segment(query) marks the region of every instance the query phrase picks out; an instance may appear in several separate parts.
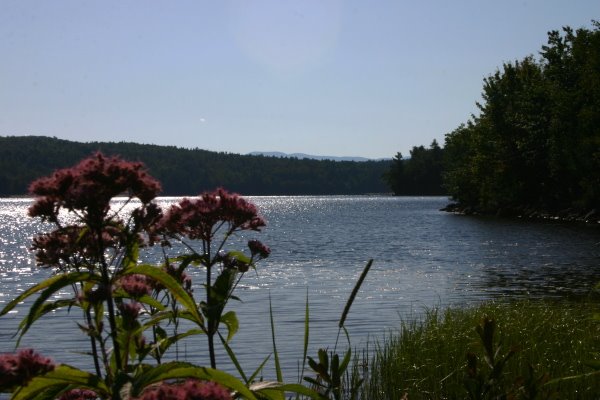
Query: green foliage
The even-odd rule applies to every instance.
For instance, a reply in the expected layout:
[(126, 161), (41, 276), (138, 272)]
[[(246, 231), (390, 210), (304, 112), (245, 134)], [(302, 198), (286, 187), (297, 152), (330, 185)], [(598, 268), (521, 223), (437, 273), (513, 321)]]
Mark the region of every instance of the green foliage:
[(162, 196), (192, 195), (221, 186), (245, 195), (305, 195), (381, 193), (389, 191), (380, 176), (389, 168), (390, 161), (374, 161), (358, 162), (283, 158), (215, 152), (198, 149), (188, 149), (169, 146), (145, 145), (125, 142), (113, 143), (100, 142), (82, 143), (41, 136), (26, 136), (22, 137), (0, 136), (0, 196), (25, 195), (30, 182), (39, 177), (50, 174), (56, 169), (67, 167), (96, 151), (101, 151), (107, 155), (118, 155), (126, 159), (142, 161), (148, 168), (151, 174), (163, 184)]
[(442, 179), (443, 165), (443, 155), (444, 151), (438, 144), (436, 140), (433, 141), (428, 149), (422, 146), (414, 146), (410, 152), (410, 158), (404, 159), (400, 152), (393, 158), (392, 163), (388, 171), (384, 174), (384, 178), (395, 195), (443, 195), (447, 193), (443, 185)]
[(59, 365), (56, 369), (41, 376), (36, 377), (27, 385), (19, 389), (13, 393), (11, 400), (30, 400), (53, 399), (62, 392), (73, 387), (89, 389), (95, 391), (99, 396), (106, 397), (110, 396), (110, 390), (99, 377), (88, 372), (77, 369), (67, 365)]
[(467, 375), (465, 378), (465, 387), (467, 391), (469, 399), (476, 400), (506, 398), (508, 394), (505, 390), (505, 385), (503, 381), (503, 372), (507, 362), (517, 353), (515, 348), (510, 349), (506, 354), (501, 355), (501, 348), (495, 341), (496, 322), (485, 315), (480, 325), (475, 328), (478, 334), (484, 351), (484, 358), (488, 371), (484, 371), (479, 365), (479, 361), (477, 355), (471, 352), (467, 353)]
[(353, 376), (366, 378), (359, 398), (378, 399), (448, 399), (469, 398), (469, 387), (474, 395), (470, 398), (492, 398), (496, 395), (508, 394), (507, 398), (526, 399), (572, 398), (595, 399), (600, 391), (600, 382), (595, 371), (588, 362), (600, 349), (600, 325), (590, 317), (590, 308), (597, 304), (562, 301), (526, 301), (506, 303), (489, 303), (467, 309), (430, 310), (422, 320), (404, 322), (400, 328), (363, 357), (355, 360), (353, 366)]
[[(256, 386), (254, 381), (263, 364), (249, 378), (241, 370), (229, 343), (238, 330), (239, 322), (233, 310), (225, 311), (230, 299), (237, 299), (233, 293), (244, 273), (270, 254), (270, 249), (256, 239), (249, 240), (247, 251), (226, 251), (233, 237), (243, 231), (259, 231), (265, 224), (254, 205), (242, 198), (223, 189), (204, 193), (194, 199), (184, 199), (162, 211), (154, 201), (159, 185), (139, 164), (97, 154), (70, 168), (61, 170), (32, 184), (32, 192), (38, 197), (28, 211), (31, 216), (39, 217), (54, 229), (36, 236), (32, 242), (38, 264), (53, 269), (54, 275), (24, 291), (0, 310), (0, 316), (7, 314), (23, 301), (34, 298), (19, 328), (19, 339), (48, 313), (61, 308), (76, 309), (82, 317), (76, 325), (89, 340), (93, 372), (83, 371), (64, 364), (57, 364), (29, 350), (13, 354), (0, 354), (0, 392), (12, 393), (12, 399), (54, 400), (73, 390), (88, 390), (101, 399), (124, 399), (141, 398), (158, 385), (179, 385), (172, 390), (184, 390), (187, 395), (199, 381), (209, 381), (222, 385), (225, 394), (248, 399), (284, 399), (284, 392), (293, 392), (313, 398), (321, 398), (317, 392), (297, 384), (285, 384), (278, 373), (278, 381)], [(179, 362), (177, 353), (169, 352), (181, 339), (195, 336), (207, 341), (210, 367)], [(221, 340), (229, 356), (240, 372), (241, 379), (217, 369), (214, 342), (215, 335)], [(204, 269), (203, 290), (193, 292), (191, 279), (185, 272), (190, 267)], [(160, 246), (163, 256), (153, 264), (141, 264), (142, 253), (152, 245)], [(117, 209), (111, 199), (125, 192), (128, 196), (124, 204), (133, 207), (126, 213), (122, 205)], [(179, 332), (180, 320), (192, 323), (195, 327)], [(164, 362), (166, 356), (174, 357), (176, 361)], [(188, 378), (197, 380), (186, 387)]]
[(543, 46), (539, 62), (530, 56), (518, 61), (505, 63), (500, 70), (484, 79), (482, 103), (478, 104), (480, 115), (446, 135), (444, 179), (449, 194), (462, 205), (487, 213), (501, 210), (509, 212), (528, 208), (554, 212), (569, 208), (584, 210), (596, 209), (600, 204), (600, 25), (593, 21), (593, 28), (573, 30), (565, 27), (562, 35), (557, 31), (549, 32), (547, 45)]

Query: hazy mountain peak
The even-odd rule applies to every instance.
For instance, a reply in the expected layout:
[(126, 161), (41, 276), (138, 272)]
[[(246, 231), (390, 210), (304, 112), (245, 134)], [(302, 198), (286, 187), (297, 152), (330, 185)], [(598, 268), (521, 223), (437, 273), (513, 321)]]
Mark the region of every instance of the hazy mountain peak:
[(370, 159), (364, 157), (348, 156), (329, 156), (313, 155), (302, 153), (294, 153), (272, 152), (268, 152), (256, 151), (247, 154), (252, 155), (260, 155), (268, 157), (290, 158), (307, 159), (321, 160), (344, 161), (369, 161)]

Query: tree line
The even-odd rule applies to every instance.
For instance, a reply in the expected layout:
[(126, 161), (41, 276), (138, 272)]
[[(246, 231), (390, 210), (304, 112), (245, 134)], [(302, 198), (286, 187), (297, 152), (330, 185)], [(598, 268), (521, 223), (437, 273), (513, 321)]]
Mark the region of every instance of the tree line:
[(445, 143), (445, 183), (450, 194), (461, 203), (489, 212), (496, 210), (515, 210), (525, 207), (556, 212), (567, 208), (592, 209), (600, 206), (600, 23), (593, 21), (593, 29), (573, 29), (566, 27), (561, 31), (549, 31), (547, 44), (542, 47), (539, 60), (529, 57), (507, 64), (483, 81), (482, 103), (478, 104), (480, 115), (448, 134)]
[(484, 79), (481, 103), (477, 103), (479, 114), (446, 135), (443, 150), (434, 141), (430, 148), (414, 147), (410, 158), (405, 160), (399, 152), (385, 176), (390, 188), (397, 194), (430, 194), (447, 193), (463, 207), (484, 213), (520, 212), (526, 209), (555, 213), (566, 210), (600, 210), (600, 23), (592, 21), (592, 29), (582, 28), (575, 30), (569, 27), (549, 32), (547, 44), (542, 46), (539, 58), (530, 56), (518, 61), (504, 63), (496, 72)]
[(443, 150), (439, 145), (434, 139), (429, 148), (422, 146), (414, 146), (410, 152), (410, 157), (405, 160), (399, 151), (392, 160), (390, 168), (384, 175), (385, 180), (394, 194), (400, 196), (429, 195), (442, 195), (446, 194), (446, 189), (443, 184)]
[(83, 143), (42, 136), (0, 136), (0, 196), (25, 195), (30, 182), (39, 177), (73, 164), (99, 150), (107, 155), (118, 155), (127, 160), (144, 162), (153, 176), (163, 183), (162, 195), (194, 195), (220, 186), (245, 195), (305, 195), (382, 193), (390, 191), (381, 177), (389, 167), (390, 161), (369, 161), (361, 162), (318, 160), (244, 155), (195, 149), (121, 142), (117, 143), (107, 142)]

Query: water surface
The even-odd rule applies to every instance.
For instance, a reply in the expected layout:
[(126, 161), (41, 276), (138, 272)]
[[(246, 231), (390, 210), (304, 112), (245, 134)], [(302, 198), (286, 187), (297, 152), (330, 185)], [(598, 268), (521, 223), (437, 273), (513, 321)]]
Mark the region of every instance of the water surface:
[[(272, 248), (272, 256), (260, 264), (257, 272), (247, 274), (237, 292), (243, 302), (230, 304), (239, 314), (241, 328), (232, 345), (247, 370), (254, 369), (271, 351), (269, 316), (269, 296), (272, 301), (276, 327), (278, 349), (288, 376), (295, 377), (302, 348), (305, 301), (309, 296), (311, 333), (310, 341), (312, 354), (319, 347), (333, 347), (337, 332), (337, 322), (351, 290), (368, 259), (375, 259), (373, 267), (356, 299), (346, 323), (354, 346), (360, 346), (397, 328), (400, 320), (418, 317), (425, 308), (437, 306), (465, 306), (489, 299), (508, 297), (535, 297), (584, 296), (600, 278), (600, 232), (599, 228), (555, 222), (536, 223), (490, 218), (465, 217), (437, 211), (447, 203), (446, 198), (389, 197), (383, 196), (251, 197), (267, 220), (267, 228), (257, 237)], [(49, 271), (37, 267), (28, 249), (33, 235), (48, 228), (26, 216), (29, 199), (0, 199), (0, 306), (30, 285), (48, 276)], [(22, 346), (32, 346), (60, 361), (88, 368), (88, 360), (78, 353), (87, 346), (85, 339), (76, 329), (73, 316), (58, 312), (32, 328), (23, 341)], [(11, 351), (14, 344), (12, 336), (24, 312), (23, 307), (0, 319), (0, 352)], [(207, 365), (204, 338), (194, 338), (180, 344), (181, 358)], [(177, 199), (164, 198), (159, 201), (165, 206)]]

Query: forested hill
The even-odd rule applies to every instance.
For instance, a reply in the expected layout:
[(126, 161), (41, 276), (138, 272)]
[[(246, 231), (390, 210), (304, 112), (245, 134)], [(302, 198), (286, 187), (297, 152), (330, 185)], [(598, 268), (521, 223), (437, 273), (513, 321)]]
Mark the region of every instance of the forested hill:
[(118, 155), (127, 160), (145, 162), (151, 175), (160, 180), (163, 186), (162, 195), (194, 195), (220, 186), (245, 195), (302, 195), (382, 193), (390, 191), (382, 180), (382, 175), (389, 169), (390, 161), (343, 162), (337, 161), (281, 158), (214, 152), (204, 150), (121, 142), (117, 143), (105, 142), (82, 143), (41, 136), (0, 136), (0, 196), (26, 195), (29, 183), (36, 178), (50, 174), (57, 169), (73, 165), (83, 158), (99, 150), (107, 155)]

